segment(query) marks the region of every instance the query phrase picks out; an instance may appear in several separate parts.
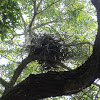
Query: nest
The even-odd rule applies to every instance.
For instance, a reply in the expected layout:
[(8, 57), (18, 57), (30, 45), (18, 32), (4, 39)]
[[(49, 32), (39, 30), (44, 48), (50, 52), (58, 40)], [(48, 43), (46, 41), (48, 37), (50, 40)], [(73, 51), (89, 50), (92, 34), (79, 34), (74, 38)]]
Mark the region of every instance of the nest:
[(41, 64), (44, 70), (45, 69), (57, 68), (58, 66), (61, 62), (66, 60), (68, 56), (68, 47), (66, 47), (63, 45), (63, 41), (59, 39), (55, 38), (55, 37), (50, 35), (44, 34), (44, 35), (37, 38), (33, 38), (31, 42), (31, 46), (29, 56), (33, 56), (33, 58), (35, 54), (36, 55), (40, 57), (36, 60), (40, 63), (38, 64)]

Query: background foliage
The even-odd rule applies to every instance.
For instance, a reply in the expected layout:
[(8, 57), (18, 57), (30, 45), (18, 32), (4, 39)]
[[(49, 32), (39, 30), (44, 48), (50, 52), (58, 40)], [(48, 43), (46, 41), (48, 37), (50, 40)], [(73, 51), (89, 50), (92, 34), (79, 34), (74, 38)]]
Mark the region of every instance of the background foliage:
[[(51, 34), (55, 35), (58, 39), (63, 39), (67, 45), (70, 45), (69, 51), (74, 55), (70, 56), (68, 60), (64, 62), (65, 65), (72, 69), (73, 69), (80, 66), (81, 64), (85, 62), (87, 58), (91, 55), (93, 47), (96, 31), (97, 25), (95, 15), (95, 10), (90, 1), (86, 0), (34, 0), (3, 0), (5, 1), (0, 0), (0, 38), (1, 36), (0, 43), (0, 74), (0, 80), (2, 79), (3, 79), (8, 82), (10, 81), (13, 75), (14, 71), (21, 62), (28, 54), (27, 49), (26, 49), (29, 44), (32, 38), (36, 39), (38, 35), (39, 36), (43, 34)], [(100, 85), (99, 84), (99, 80), (97, 80), (92, 86), (75, 95), (51, 98), (43, 99), (46, 100), (61, 100), (63, 97), (63, 100), (77, 100), (75, 99), (82, 100), (95, 100), (95, 99), (99, 100), (100, 93), (99, 90)], [(33, 61), (27, 65), (27, 68), (25, 68), (17, 80), (15, 84), (17, 84), (23, 80), (31, 74), (31, 73), (36, 74), (44, 72), (48, 72), (47, 71), (42, 69), (40, 64), (36, 61)], [(1, 81), (0, 82), (1, 83), (0, 88), (0, 95), (2, 95), (5, 87), (3, 85)], [(64, 68), (60, 67), (57, 71), (64, 71), (68, 70), (68, 67)]]

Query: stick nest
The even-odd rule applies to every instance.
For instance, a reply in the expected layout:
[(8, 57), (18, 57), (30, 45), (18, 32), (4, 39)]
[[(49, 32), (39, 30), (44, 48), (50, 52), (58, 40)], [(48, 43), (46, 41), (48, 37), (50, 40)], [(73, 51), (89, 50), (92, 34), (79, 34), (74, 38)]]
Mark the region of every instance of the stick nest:
[(40, 63), (38, 64), (41, 64), (43, 68), (44, 69), (48, 70), (47, 69), (57, 68), (61, 62), (66, 60), (68, 57), (68, 47), (65, 47), (64, 42), (63, 40), (58, 39), (53, 36), (45, 34), (42, 36), (40, 36), (36, 38), (33, 38), (31, 42), (31, 46), (29, 56), (33, 56), (33, 58), (35, 54), (36, 55), (40, 57), (36, 60)]

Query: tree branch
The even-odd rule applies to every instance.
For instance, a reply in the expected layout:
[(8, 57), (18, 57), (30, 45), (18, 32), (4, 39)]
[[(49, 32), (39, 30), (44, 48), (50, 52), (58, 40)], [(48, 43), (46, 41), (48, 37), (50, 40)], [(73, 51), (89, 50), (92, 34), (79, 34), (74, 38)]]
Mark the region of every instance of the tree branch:
[(54, 20), (49, 22), (43, 23), (39, 25), (34, 27), (34, 28), (31, 29), (34, 30), (43, 26), (47, 25), (51, 23), (54, 23), (58, 21), (58, 19)]
[(33, 23), (37, 13), (36, 6), (36, 0), (32, 3), (34, 3), (34, 15), (31, 21), (29, 26), (29, 30), (30, 30), (32, 26), (32, 22)]
[(43, 12), (56, 3), (60, 1), (61, 0), (58, 0), (54, 2), (47, 7), (43, 10), (37, 13), (39, 14)]
[(81, 91), (89, 86), (93, 83), (95, 79), (100, 77), (100, 69), (99, 71), (100, 60), (98, 65), (98, 59), (100, 59), (100, 57), (93, 54), (92, 54), (85, 63), (81, 65), (81, 66), (74, 70), (68, 71), (62, 71), (58, 72), (52, 71), (46, 73), (38, 74), (36, 75), (32, 74), (22, 82), (9, 91), (9, 93), (0, 99), (3, 100), (13, 100), (13, 98), (15, 98), (14, 100), (19, 100), (21, 98), (23, 100), (37, 100), (42, 99), (47, 97), (56, 96), (67, 95), (74, 94), (80, 91)]
[(9, 84), (12, 86), (14, 85), (17, 79), (23, 70), (24, 69), (26, 68), (26, 65), (32, 61), (36, 60), (36, 58), (37, 60), (39, 56), (36, 55), (32, 56), (34, 55), (26, 57), (16, 69), (14, 72), (14, 74)]
[(67, 46), (74, 46), (81, 45), (88, 44), (92, 46), (93, 46), (93, 44), (89, 42), (79, 42), (81, 43), (71, 44), (64, 44)]
[(20, 36), (25, 35), (23, 33), (21, 34), (14, 34), (14, 36)]
[(5, 87), (9, 84), (4, 80), (5, 79), (0, 78), (0, 84), (1, 84)]
[(68, 69), (66, 70), (70, 71), (73, 70), (69, 67), (68, 67), (62, 63), (59, 63), (59, 65), (63, 68)]
[(3, 91), (1, 89), (0, 92), (1, 96), (3, 93)]
[(93, 51), (94, 53), (100, 50), (100, 0), (91, 0), (92, 4), (95, 6), (97, 13), (97, 17), (98, 25), (98, 29), (95, 41)]
[(34, 13), (38, 12), (37, 11), (36, 6), (36, 0), (33, 0), (34, 8)]
[(26, 23), (21, 13), (21, 18), (24, 25), (24, 28), (26, 28)]
[(42, 2), (42, 0), (40, 0), (39, 5), (38, 3), (37, 10), (38, 10)]

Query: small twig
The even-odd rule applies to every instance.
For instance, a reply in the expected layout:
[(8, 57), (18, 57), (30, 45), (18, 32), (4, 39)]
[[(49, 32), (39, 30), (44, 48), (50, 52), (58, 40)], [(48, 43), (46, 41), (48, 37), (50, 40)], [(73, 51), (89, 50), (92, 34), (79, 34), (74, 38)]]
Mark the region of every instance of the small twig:
[(54, 2), (47, 7), (43, 10), (37, 13), (39, 14), (43, 12), (56, 3), (60, 1), (61, 0), (58, 0)]
[(0, 55), (0, 56), (6, 59), (15, 63), (19, 64), (19, 62), (16, 62), (10, 59), (9, 59), (1, 54)]
[(59, 63), (59, 65), (63, 68), (67, 69), (68, 71), (73, 70), (69, 67), (68, 67), (62, 63)]
[(100, 91), (100, 86), (99, 89), (96, 94), (95, 96), (95, 100), (98, 98), (98, 95)]
[(37, 10), (38, 10), (42, 2), (42, 0), (40, 0), (39, 5), (38, 3)]
[(93, 84), (100, 88), (100, 85), (94, 82)]
[(88, 44), (92, 46), (93, 46), (93, 44), (89, 42), (79, 42), (81, 43), (71, 44), (64, 44), (67, 46), (75, 46), (84, 44)]
[(25, 35), (23, 33), (21, 34), (16, 34), (13, 36), (20, 36)]
[(86, 96), (91, 99), (91, 98), (87, 93), (93, 89), (95, 87), (93, 86), (86, 92), (85, 90), (85, 92), (82, 90), (83, 93), (81, 97), (77, 99), (80, 100), (81, 100), (81, 99), (84, 95), (88, 95)]
[(34, 6), (34, 14), (32, 19), (29, 25), (29, 29), (28, 33), (29, 31), (29, 37), (28, 35), (29, 39), (29, 43), (31, 40), (31, 36), (32, 36), (31, 32), (31, 28), (34, 21), (37, 14), (36, 4), (36, 0), (34, 2), (33, 0)]

